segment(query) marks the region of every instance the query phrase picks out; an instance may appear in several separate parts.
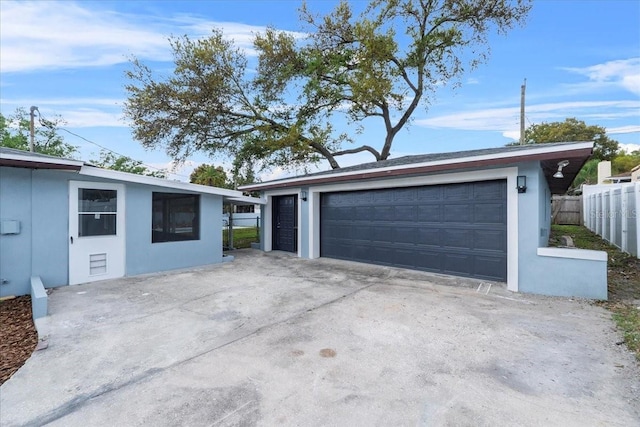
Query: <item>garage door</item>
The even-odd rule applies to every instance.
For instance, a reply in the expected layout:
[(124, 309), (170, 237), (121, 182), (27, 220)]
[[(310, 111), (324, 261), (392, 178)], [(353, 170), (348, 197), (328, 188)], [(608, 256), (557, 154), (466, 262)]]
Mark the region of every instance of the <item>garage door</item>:
[(321, 256), (340, 259), (365, 262), (470, 277), (501, 281), (506, 281), (507, 230), (506, 223), (506, 180), (467, 183), (332, 193), (324, 193), (321, 197)]

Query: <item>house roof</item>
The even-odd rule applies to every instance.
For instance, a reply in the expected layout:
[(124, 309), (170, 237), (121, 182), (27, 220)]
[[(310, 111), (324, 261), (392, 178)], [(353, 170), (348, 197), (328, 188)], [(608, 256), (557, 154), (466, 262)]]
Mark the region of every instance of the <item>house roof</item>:
[(100, 168), (82, 161), (62, 158), (3, 147), (0, 147), (0, 166), (4, 166), (35, 169), (45, 169), (66, 170), (78, 173), (80, 175), (113, 180), (161, 187), (198, 193), (218, 195), (222, 196), (224, 201), (236, 204), (266, 204), (264, 199), (245, 196), (239, 191), (176, 181)]
[(38, 169), (56, 169), (76, 171), (80, 170), (84, 162), (78, 160), (62, 158), (36, 153), (13, 149), (5, 147), (0, 147), (0, 166), (5, 166)]
[[(561, 143), (532, 144), (453, 152), (406, 156), (294, 177), (252, 184), (240, 187), (241, 190), (251, 191), (303, 186), (368, 179), (380, 179), (440, 172), (449, 172), (464, 169), (501, 166), (530, 161), (540, 161), (552, 193), (556, 194), (566, 192), (576, 175), (591, 155), (594, 142), (569, 142)], [(558, 162), (569, 159), (569, 165), (563, 168), (564, 179), (552, 178), (558, 167)]]

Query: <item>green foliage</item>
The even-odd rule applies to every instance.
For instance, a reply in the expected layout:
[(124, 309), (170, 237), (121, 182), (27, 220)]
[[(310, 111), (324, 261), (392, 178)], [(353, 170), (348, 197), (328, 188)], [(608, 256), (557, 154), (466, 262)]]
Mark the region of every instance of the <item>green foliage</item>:
[[(388, 158), (396, 134), (406, 125), (419, 105), (428, 105), (443, 82), (455, 85), (464, 72), (486, 60), (488, 53), (488, 38), (492, 32), (504, 33), (525, 20), (530, 8), (530, 0), (487, 2), (472, 0), (401, 0), (373, 0), (360, 16), (355, 18), (348, 1), (341, 1), (333, 11), (324, 17), (316, 17), (303, 5), (300, 17), (308, 27), (306, 39), (297, 38), (294, 34), (270, 28), (255, 37), (254, 46), (257, 53), (257, 66), (249, 67), (244, 53), (225, 38), (220, 30), (214, 29), (209, 38), (192, 40), (187, 37), (170, 38), (175, 66), (170, 75), (161, 78), (137, 59), (132, 60), (132, 69), (126, 72), (128, 97), (124, 111), (133, 124), (133, 136), (148, 148), (163, 147), (172, 158), (182, 161), (195, 151), (230, 156), (238, 165), (296, 167), (325, 158), (333, 168), (340, 167), (335, 157), (368, 150), (377, 161)], [(365, 119), (380, 120), (385, 130), (378, 149), (368, 145), (341, 150), (344, 144), (353, 141), (353, 135), (335, 133), (332, 123), (338, 115), (345, 115), (355, 126), (356, 133)]]
[(196, 184), (211, 186), (216, 187), (233, 189), (233, 182), (228, 179), (226, 173), (222, 167), (214, 167), (213, 165), (203, 164), (193, 170), (190, 176), (190, 182)]
[[(64, 142), (63, 137), (58, 134), (58, 127), (65, 122), (61, 117), (57, 116), (51, 120), (37, 119), (34, 124), (34, 152), (64, 158), (72, 158), (77, 151), (77, 147)], [(30, 113), (23, 108), (17, 108), (13, 115), (6, 117), (0, 114), (0, 146), (26, 151), (30, 151)]]
[(618, 327), (623, 332), (624, 341), (628, 348), (636, 354), (636, 359), (640, 362), (640, 310), (633, 304), (616, 304), (609, 307), (614, 313), (612, 316)]
[(580, 188), (582, 184), (597, 184), (598, 174), (598, 163), (601, 161), (598, 159), (590, 159), (584, 164), (582, 168), (577, 175), (572, 184), (572, 188), (576, 189)]
[(586, 141), (595, 141), (594, 150), (592, 158), (600, 160), (611, 160), (619, 153), (619, 145), (617, 141), (609, 138), (606, 134), (606, 128), (595, 125), (588, 126), (585, 122), (574, 118), (568, 118), (563, 122), (554, 122), (535, 124), (529, 127), (525, 130), (524, 137), (525, 143), (540, 143)]
[[(248, 227), (244, 228), (233, 228), (233, 248), (237, 249), (250, 248), (252, 243), (259, 242), (259, 229), (256, 227)], [(222, 231), (223, 235), (223, 242), (228, 242), (228, 231), (229, 230), (225, 229)]]
[(126, 156), (119, 156), (109, 151), (101, 150), (100, 156), (100, 160), (92, 160), (91, 163), (99, 167), (112, 170), (160, 178), (166, 178), (166, 170), (158, 170), (154, 171), (150, 170), (139, 161), (138, 161)]
[(618, 174), (626, 172), (630, 172), (636, 166), (640, 165), (640, 151), (635, 151), (629, 154), (625, 153), (620, 153), (613, 159), (612, 164), (612, 174)]

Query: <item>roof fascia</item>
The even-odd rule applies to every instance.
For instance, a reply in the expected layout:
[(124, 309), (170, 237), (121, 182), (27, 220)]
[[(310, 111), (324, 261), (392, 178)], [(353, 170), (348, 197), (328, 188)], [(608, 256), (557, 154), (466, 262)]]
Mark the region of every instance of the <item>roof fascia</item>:
[(168, 188), (181, 190), (200, 193), (218, 195), (228, 197), (244, 197), (240, 191), (221, 188), (168, 180), (164, 178), (160, 178), (110, 170), (92, 166), (84, 165), (78, 173), (81, 175), (116, 180), (127, 182)]
[[(359, 179), (374, 178), (380, 178), (386, 176), (394, 176), (413, 173), (442, 171), (449, 169), (461, 169), (467, 167), (485, 166), (503, 164), (511, 160), (519, 162), (541, 160), (552, 158), (559, 154), (568, 155), (589, 151), (593, 149), (594, 142), (582, 142), (578, 143), (549, 147), (544, 147), (545, 143), (530, 149), (513, 152), (495, 153), (476, 156), (467, 156), (450, 159), (377, 168), (365, 169), (356, 171), (340, 172), (330, 174), (305, 176), (238, 187), (239, 189), (252, 191), (265, 189), (286, 187), (333, 181), (347, 181), (353, 178)], [(403, 171), (405, 173), (397, 173)]]
[(18, 164), (26, 166), (30, 164), (39, 165), (56, 165), (79, 169), (83, 166), (84, 162), (75, 160), (59, 158), (53, 158), (42, 156), (36, 156), (8, 153), (0, 153), (0, 160), (8, 160), (12, 163), (17, 165)]

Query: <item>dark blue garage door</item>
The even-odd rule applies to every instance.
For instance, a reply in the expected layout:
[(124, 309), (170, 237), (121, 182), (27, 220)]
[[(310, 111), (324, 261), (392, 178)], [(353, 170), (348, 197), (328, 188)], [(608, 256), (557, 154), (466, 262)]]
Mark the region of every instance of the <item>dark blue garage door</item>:
[(507, 231), (506, 180), (467, 183), (332, 193), (321, 194), (321, 256), (340, 259), (401, 267), (506, 282)]

